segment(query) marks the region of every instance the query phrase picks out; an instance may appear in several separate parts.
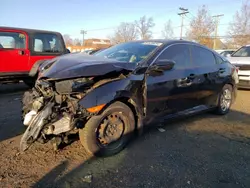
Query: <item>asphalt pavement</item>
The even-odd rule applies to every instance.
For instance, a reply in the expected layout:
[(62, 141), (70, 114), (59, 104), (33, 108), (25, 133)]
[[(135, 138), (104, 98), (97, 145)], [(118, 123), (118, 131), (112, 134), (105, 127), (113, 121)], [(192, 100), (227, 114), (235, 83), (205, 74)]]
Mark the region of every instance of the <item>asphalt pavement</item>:
[(120, 153), (114, 156), (106, 158), (97, 158), (88, 156), (78, 140), (56, 152), (54, 152), (50, 143), (42, 144), (36, 143), (29, 150), (24, 153), (19, 153), (19, 144), (21, 136), (25, 129), (21, 121), (21, 98), (24, 91), (29, 88), (22, 84), (11, 84), (9, 85), (0, 85), (0, 187), (63, 187), (67, 188), (71, 187), (126, 188), (194, 187), (219, 187), (224, 188), (250, 187), (250, 91), (244, 90), (238, 91), (238, 97), (229, 114), (225, 116), (219, 116), (208, 113), (197, 115), (192, 117), (165, 123), (160, 130), (156, 127), (152, 127), (141, 136), (132, 141), (127, 148)]

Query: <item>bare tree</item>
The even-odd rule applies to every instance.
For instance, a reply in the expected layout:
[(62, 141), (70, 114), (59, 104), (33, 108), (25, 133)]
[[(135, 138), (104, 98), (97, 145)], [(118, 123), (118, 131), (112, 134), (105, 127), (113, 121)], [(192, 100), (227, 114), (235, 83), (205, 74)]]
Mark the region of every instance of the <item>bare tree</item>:
[(67, 47), (68, 46), (73, 45), (73, 41), (69, 34), (64, 34), (63, 37), (64, 41)]
[(190, 23), (190, 28), (187, 33), (187, 37), (190, 39), (205, 45), (207, 45), (206, 43), (212, 38), (211, 36), (213, 32), (215, 29), (215, 23), (210, 15), (210, 14), (206, 6), (204, 4), (203, 6), (199, 8), (197, 12), (197, 16), (192, 19)]
[(168, 39), (172, 39), (174, 34), (172, 24), (172, 22), (169, 18), (168, 23), (167, 21), (164, 25), (164, 29), (162, 30), (162, 34), (163, 38)]
[(140, 35), (140, 38), (144, 40), (146, 40), (152, 38), (152, 33), (151, 29), (155, 26), (155, 24), (152, 17), (146, 18), (148, 17), (144, 16), (142, 17), (138, 20), (135, 21), (135, 24), (137, 28)]
[(229, 29), (229, 33), (231, 40), (231, 42), (238, 46), (240, 46), (245, 45), (250, 43), (250, 1), (248, 0), (244, 1), (241, 8), (241, 11), (237, 11), (234, 16), (234, 18), (230, 25)]
[(129, 41), (136, 40), (138, 37), (138, 35), (136, 27), (134, 23), (124, 22), (122, 22), (115, 31), (114, 36), (109, 37), (111, 41), (111, 43), (116, 44), (123, 42), (127, 42)]
[(75, 38), (73, 42), (74, 45), (77, 46), (81, 46), (82, 42), (79, 38)]

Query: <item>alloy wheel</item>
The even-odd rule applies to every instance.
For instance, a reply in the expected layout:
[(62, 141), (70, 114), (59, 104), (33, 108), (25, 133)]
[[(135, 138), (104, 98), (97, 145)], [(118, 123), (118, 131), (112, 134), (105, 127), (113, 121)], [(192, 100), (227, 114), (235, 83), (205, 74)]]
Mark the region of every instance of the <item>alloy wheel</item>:
[(226, 111), (230, 108), (231, 103), (232, 99), (232, 94), (230, 90), (229, 89), (225, 89), (222, 94), (220, 100), (220, 102), (221, 110), (225, 112)]

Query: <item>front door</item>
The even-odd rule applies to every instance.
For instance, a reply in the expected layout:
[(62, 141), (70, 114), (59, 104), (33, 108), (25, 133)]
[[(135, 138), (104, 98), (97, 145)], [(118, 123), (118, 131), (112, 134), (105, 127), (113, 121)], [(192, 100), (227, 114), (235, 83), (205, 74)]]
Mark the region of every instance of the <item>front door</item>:
[(9, 74), (26, 73), (29, 71), (28, 63), (29, 65), (29, 51), (27, 47), (28, 45), (27, 39), (27, 35), (25, 33), (17, 32), (10, 32), (0, 31), (0, 72), (5, 74)]
[(189, 69), (191, 64), (190, 47), (186, 44), (175, 44), (166, 48), (160, 56), (155, 60), (167, 59), (172, 60), (176, 63), (172, 70), (167, 70), (161, 74), (150, 75), (150, 74), (146, 77), (147, 91), (147, 121), (158, 120), (162, 116), (164, 116), (185, 110), (194, 106), (193, 102), (194, 96), (194, 92), (191, 88), (192, 84), (192, 80), (190, 80), (190, 73)]

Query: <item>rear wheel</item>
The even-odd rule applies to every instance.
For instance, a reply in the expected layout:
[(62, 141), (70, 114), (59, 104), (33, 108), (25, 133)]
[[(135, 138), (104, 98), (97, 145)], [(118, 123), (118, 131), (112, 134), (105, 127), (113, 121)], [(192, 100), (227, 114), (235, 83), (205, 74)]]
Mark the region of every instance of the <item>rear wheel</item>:
[(102, 114), (98, 116), (94, 116), (86, 123), (84, 128), (79, 131), (80, 140), (82, 144), (88, 152), (94, 155), (99, 156), (108, 156), (113, 155), (121, 151), (131, 139), (133, 137), (135, 128), (135, 121), (134, 114), (128, 106), (121, 102), (115, 102), (108, 107)]
[(219, 96), (218, 104), (216, 109), (216, 113), (220, 115), (224, 115), (228, 113), (230, 110), (231, 104), (232, 106), (233, 98), (233, 89), (231, 85), (226, 84), (223, 88)]

